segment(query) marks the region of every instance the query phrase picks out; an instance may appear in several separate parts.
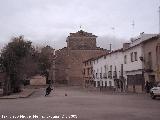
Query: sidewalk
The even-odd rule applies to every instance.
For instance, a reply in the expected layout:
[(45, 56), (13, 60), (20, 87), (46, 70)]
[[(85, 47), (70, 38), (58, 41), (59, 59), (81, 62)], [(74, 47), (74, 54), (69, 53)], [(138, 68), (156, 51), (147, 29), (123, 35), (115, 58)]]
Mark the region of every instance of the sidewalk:
[(139, 93), (135, 92), (123, 91), (124, 92), (119, 91), (115, 91), (110, 89), (104, 89), (106, 88), (101, 89), (101, 90), (100, 92), (100, 88), (92, 87), (86, 87), (88, 88), (84, 88), (83, 87), (84, 91), (95, 93), (107, 94), (118, 95), (145, 95), (149, 96), (149, 94), (147, 94), (144, 92)]
[(34, 89), (23, 89), (23, 91), (19, 93), (14, 93), (8, 96), (4, 96), (0, 97), (0, 99), (13, 99), (22, 98), (26, 98), (32, 95), (35, 91)]

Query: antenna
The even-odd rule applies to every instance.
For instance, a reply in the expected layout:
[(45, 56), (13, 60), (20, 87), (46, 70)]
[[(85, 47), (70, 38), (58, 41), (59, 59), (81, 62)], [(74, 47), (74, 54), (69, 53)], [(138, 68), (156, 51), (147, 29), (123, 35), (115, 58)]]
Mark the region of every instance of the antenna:
[(131, 25), (132, 25), (133, 32), (132, 30), (133, 34), (132, 32), (132, 37), (134, 37), (134, 32), (135, 24), (134, 19)]
[(112, 50), (112, 44), (108, 44), (110, 45), (110, 53)]

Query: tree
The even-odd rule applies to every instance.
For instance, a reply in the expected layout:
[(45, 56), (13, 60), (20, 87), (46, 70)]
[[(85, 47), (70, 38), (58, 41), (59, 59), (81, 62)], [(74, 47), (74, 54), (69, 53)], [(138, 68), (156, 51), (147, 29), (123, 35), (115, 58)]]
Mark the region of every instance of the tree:
[[(6, 84), (10, 84), (11, 86), (11, 91), (15, 92), (19, 92), (20, 90), (20, 86), (22, 82), (24, 75), (25, 73), (26, 75), (26, 66), (27, 62), (26, 58), (31, 60), (31, 58), (34, 54), (34, 49), (32, 45), (32, 42), (24, 40), (24, 37), (22, 36), (18, 36), (20, 37), (15, 37), (11, 39), (11, 43), (10, 41), (7, 46), (3, 48), (1, 52), (1, 56), (0, 60), (1, 64), (2, 65), (4, 70), (7, 74), (9, 77), (8, 81), (7, 79), (6, 82), (5, 87), (9, 86)], [(32, 70), (31, 67), (30, 70)]]
[(40, 53), (39, 56), (39, 68), (41, 72), (41, 74), (45, 76), (46, 78), (47, 83), (49, 83), (49, 72), (53, 63), (54, 53), (54, 49), (52, 47), (48, 46), (42, 48)]

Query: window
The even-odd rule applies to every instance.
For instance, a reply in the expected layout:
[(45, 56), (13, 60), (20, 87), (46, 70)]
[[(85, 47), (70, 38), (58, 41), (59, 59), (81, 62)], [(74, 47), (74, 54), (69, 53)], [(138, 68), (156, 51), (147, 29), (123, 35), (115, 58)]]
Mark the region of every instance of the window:
[(113, 78), (117, 78), (117, 69), (115, 65), (115, 69), (113, 73)]
[(115, 71), (117, 71), (117, 67), (115, 65)]
[(112, 65), (110, 65), (110, 71), (112, 71)]
[(108, 71), (108, 78), (112, 79), (112, 71)]
[(127, 64), (127, 55), (125, 55), (124, 58), (124, 64)]
[(100, 85), (100, 81), (96, 81), (98, 82), (98, 88)]
[(133, 62), (133, 52), (130, 54), (131, 58), (131, 62)]
[(86, 65), (88, 65), (88, 62), (86, 62)]
[(105, 64), (104, 69), (106, 74), (107, 69)]
[(134, 52), (134, 57), (136, 62), (138, 60), (137, 57), (137, 52)]
[(84, 68), (83, 74), (85, 75), (85, 70)]
[(105, 81), (105, 87), (107, 87), (107, 81)]
[(108, 78), (112, 79), (112, 65), (110, 65), (110, 71), (108, 71)]
[(88, 76), (90, 72), (90, 68), (87, 68), (88, 74)]
[(96, 73), (96, 78), (98, 78), (98, 73)]
[(93, 74), (93, 68), (91, 68), (91, 74)]
[(102, 73), (100, 73), (100, 77), (102, 80)]

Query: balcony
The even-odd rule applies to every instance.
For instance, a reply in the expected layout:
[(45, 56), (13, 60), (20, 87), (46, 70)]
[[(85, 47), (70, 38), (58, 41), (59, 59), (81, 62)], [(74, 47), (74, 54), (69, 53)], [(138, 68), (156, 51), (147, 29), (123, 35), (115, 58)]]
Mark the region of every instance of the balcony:
[(103, 78), (107, 79), (107, 73), (104, 73), (103, 76)]
[(115, 70), (113, 73), (113, 78), (116, 79), (117, 79), (117, 72)]
[(108, 78), (112, 79), (112, 71), (109, 71), (108, 74)]

